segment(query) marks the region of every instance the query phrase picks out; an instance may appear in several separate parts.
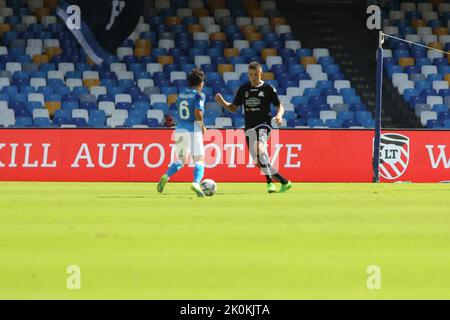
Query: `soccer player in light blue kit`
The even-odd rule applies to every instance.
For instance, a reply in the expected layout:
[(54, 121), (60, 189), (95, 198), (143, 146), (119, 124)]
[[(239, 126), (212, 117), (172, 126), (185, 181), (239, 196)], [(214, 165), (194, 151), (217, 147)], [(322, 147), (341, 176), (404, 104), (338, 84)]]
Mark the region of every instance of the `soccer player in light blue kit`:
[(178, 158), (175, 162), (170, 165), (168, 171), (161, 178), (157, 186), (157, 192), (162, 193), (166, 185), (172, 176), (182, 169), (184, 165), (189, 163), (189, 155), (191, 155), (195, 164), (194, 171), (194, 179), (191, 188), (199, 197), (205, 197), (200, 184), (204, 175), (204, 157), (205, 153), (203, 141), (203, 136), (206, 132), (203, 117), (206, 97), (202, 92), (205, 81), (205, 76), (203, 71), (195, 68), (188, 77), (190, 88), (184, 90), (178, 95), (177, 106), (179, 114), (179, 121), (174, 136)]

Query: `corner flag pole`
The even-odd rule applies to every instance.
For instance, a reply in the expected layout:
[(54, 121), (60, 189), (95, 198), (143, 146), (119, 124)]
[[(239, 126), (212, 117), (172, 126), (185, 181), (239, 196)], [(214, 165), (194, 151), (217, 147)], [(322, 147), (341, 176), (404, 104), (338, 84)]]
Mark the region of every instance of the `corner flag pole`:
[(383, 44), (385, 39), (384, 34), (381, 30), (379, 33), (379, 46), (377, 50), (377, 63), (376, 86), (376, 106), (375, 127), (375, 131), (373, 162), (373, 183), (379, 183), (380, 181), (379, 169), (380, 159), (381, 128), (382, 97), (383, 73)]

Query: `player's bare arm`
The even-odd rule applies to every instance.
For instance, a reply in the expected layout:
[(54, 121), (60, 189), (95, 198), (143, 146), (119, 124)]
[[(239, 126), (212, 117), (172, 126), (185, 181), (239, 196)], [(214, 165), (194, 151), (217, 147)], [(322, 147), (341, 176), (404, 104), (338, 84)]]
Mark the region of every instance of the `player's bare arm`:
[(194, 115), (195, 113), (195, 119), (196, 123), (197, 123), (201, 126), (203, 135), (206, 134), (207, 130), (204, 124), (204, 116), (202, 111), (200, 110), (195, 110)]
[(227, 110), (234, 113), (235, 112), (237, 111), (238, 107), (232, 103), (227, 102), (219, 92), (215, 97), (217, 103)]
[(285, 112), (285, 109), (283, 105), (281, 103), (278, 107), (278, 111), (275, 117), (273, 118), (275, 122), (278, 126), (282, 125), (283, 121), (283, 117)]

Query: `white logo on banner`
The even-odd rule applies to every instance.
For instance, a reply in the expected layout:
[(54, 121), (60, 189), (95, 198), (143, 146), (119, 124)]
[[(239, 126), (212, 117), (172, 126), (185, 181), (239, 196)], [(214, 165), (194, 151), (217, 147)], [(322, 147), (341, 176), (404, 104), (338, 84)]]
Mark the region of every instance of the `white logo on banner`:
[[(61, 146), (56, 143), (0, 143), (0, 168), (45, 168), (49, 169), (69, 166), (69, 168), (90, 168), (113, 169), (118, 167), (129, 168), (144, 167), (151, 168), (159, 168), (166, 162), (173, 162), (175, 158), (175, 144), (169, 139), (170, 143), (122, 143), (118, 142), (110, 143), (95, 143), (81, 142), (77, 145)], [(205, 141), (214, 141), (205, 145), (205, 167), (214, 168), (225, 165), (229, 168), (236, 168), (242, 165), (252, 169), (257, 165), (246, 147), (246, 134), (242, 131), (225, 131), (210, 129), (205, 136)], [(290, 143), (279, 143), (278, 131), (274, 130), (271, 136), (269, 151), (272, 167), (278, 169), (281, 165), (285, 168), (302, 168), (302, 163), (301, 155), (303, 150), (302, 144)]]
[(410, 153), (410, 142), (409, 138), (403, 135), (390, 133), (391, 134), (383, 134), (381, 137), (380, 152), (380, 175), (384, 178), (389, 180), (393, 180), (397, 179), (403, 175), (408, 167), (409, 163)]
[(449, 169), (450, 167), (450, 158), (446, 153), (446, 146), (444, 145), (438, 145), (437, 147), (439, 150), (439, 154), (436, 159), (433, 151), (435, 147), (434, 145), (426, 145), (428, 152), (431, 164), (433, 169), (438, 169), (441, 164), (441, 162), (445, 169)]
[(371, 290), (380, 290), (381, 288), (381, 269), (378, 265), (372, 265), (367, 268), (367, 272), (368, 276), (366, 283), (368, 289)]
[(69, 290), (80, 290), (81, 288), (81, 268), (77, 265), (71, 265), (67, 267), (67, 274), (69, 275), (66, 282), (66, 285)]

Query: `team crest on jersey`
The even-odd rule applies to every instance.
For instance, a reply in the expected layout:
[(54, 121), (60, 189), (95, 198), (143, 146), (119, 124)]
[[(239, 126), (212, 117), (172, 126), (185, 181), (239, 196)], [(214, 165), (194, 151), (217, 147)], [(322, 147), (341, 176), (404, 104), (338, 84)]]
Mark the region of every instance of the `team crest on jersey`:
[(410, 141), (409, 137), (399, 134), (384, 134), (381, 136), (380, 153), (380, 175), (384, 178), (390, 180), (394, 180), (400, 177), (405, 173), (407, 168), (409, 164), (410, 154)]
[(261, 91), (258, 96), (260, 97), (264, 97), (264, 93), (265, 92)]

